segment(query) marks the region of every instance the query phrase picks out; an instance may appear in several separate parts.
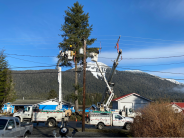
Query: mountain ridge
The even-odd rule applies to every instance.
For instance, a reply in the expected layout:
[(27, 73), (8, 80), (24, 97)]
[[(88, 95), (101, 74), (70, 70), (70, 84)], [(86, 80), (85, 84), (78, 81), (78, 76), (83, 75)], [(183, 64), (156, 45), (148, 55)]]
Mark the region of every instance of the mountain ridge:
[[(184, 100), (183, 86), (169, 81), (160, 79), (158, 76), (154, 76), (147, 73), (137, 73), (129, 71), (119, 71), (117, 70), (112, 79), (112, 82), (115, 83), (114, 89), (115, 97), (116, 97), (131, 93), (137, 93), (145, 97), (152, 99), (167, 98), (175, 100)], [(13, 79), (15, 85), (15, 89), (19, 98), (25, 97), (30, 99), (46, 98), (50, 90), (53, 89), (58, 93), (58, 71), (53, 69), (46, 70), (38, 70), (16, 71), (12, 71)], [(105, 90), (106, 86), (105, 82), (103, 81), (102, 76), (99, 75), (95, 78), (93, 71), (87, 70), (86, 75), (86, 93), (90, 94), (91, 93), (98, 93), (103, 94)], [(75, 73), (73, 68), (62, 72), (62, 85), (63, 97), (70, 94), (74, 92), (74, 77)], [(82, 87), (83, 81), (83, 71), (78, 72), (78, 78), (80, 87)], [(106, 79), (109, 76), (111, 69), (107, 65), (106, 72)], [(97, 73), (100, 74), (100, 72)]]

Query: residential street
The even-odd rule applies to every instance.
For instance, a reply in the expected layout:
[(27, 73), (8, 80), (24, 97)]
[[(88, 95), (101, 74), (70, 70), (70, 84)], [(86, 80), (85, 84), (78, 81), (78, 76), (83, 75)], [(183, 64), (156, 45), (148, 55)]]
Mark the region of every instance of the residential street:
[[(102, 130), (99, 130), (92, 126), (86, 124), (85, 126), (86, 130), (85, 132), (81, 132), (82, 124), (83, 123), (79, 121), (79, 122), (70, 121), (67, 126), (69, 127), (69, 133), (66, 135), (70, 137), (72, 136), (72, 131), (73, 131), (72, 127), (77, 128), (79, 132), (78, 132), (73, 136), (76, 137), (126, 137), (128, 133), (128, 131), (124, 130), (119, 127), (106, 127)], [(38, 124), (34, 123), (34, 129), (32, 134), (31, 137), (51, 137), (55, 136), (53, 134), (54, 129), (57, 134), (58, 137), (59, 135), (59, 127), (52, 128), (46, 127), (44, 123), (40, 123), (37, 127), (37, 125)], [(59, 123), (58, 126), (60, 125)]]

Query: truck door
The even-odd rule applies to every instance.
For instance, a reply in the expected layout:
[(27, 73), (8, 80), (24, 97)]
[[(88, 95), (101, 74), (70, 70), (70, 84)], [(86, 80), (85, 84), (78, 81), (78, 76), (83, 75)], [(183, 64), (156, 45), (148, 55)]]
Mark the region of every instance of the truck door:
[(17, 136), (21, 136), (21, 131), (20, 122), (18, 118), (15, 119), (16, 133), (15, 131), (16, 135)]
[(27, 107), (25, 107), (23, 113), (22, 118), (31, 118), (31, 107), (29, 106)]
[(117, 114), (113, 114), (113, 126), (124, 126), (125, 121), (123, 117)]
[(128, 117), (134, 117), (134, 110), (131, 108), (129, 108), (128, 111)]
[[(8, 123), (5, 129), (5, 135), (3, 136), (8, 137), (16, 137), (17, 136), (16, 133), (15, 123), (13, 119), (10, 119), (8, 122)], [(8, 129), (9, 126), (12, 126), (12, 129)]]

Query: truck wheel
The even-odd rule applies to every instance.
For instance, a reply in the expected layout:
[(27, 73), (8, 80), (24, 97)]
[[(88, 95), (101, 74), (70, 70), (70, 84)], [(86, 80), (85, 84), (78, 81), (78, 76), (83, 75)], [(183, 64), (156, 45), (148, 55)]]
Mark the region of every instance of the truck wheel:
[(65, 134), (68, 134), (69, 130), (67, 127), (63, 127), (59, 129), (59, 133), (62, 137), (67, 135)]
[(131, 129), (131, 125), (130, 124), (126, 124), (125, 127), (126, 130), (130, 130)]
[(104, 124), (103, 123), (99, 123), (98, 125), (98, 129), (100, 129), (100, 130), (104, 128)]
[(55, 127), (56, 123), (54, 119), (49, 119), (47, 123), (48, 123), (48, 127)]
[(24, 138), (29, 138), (29, 136), (30, 135), (26, 134), (25, 133)]

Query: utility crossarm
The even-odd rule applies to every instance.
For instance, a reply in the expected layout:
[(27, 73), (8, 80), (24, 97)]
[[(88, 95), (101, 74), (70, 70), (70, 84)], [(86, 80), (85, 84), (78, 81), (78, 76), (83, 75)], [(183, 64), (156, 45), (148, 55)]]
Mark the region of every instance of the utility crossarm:
[[(106, 107), (104, 108), (108, 108), (108, 107), (110, 104), (114, 96), (113, 89), (109, 86), (112, 84), (111, 81), (116, 68), (117, 67), (119, 58), (122, 53), (122, 49), (119, 50), (121, 51), (119, 51), (117, 59), (114, 61), (113, 66), (111, 70), (110, 76), (109, 77), (107, 81), (106, 79), (102, 73), (100, 68), (99, 67), (98, 65), (98, 67), (102, 75), (103, 76), (105, 81), (107, 85), (107, 86), (103, 95), (100, 103), (97, 104), (100, 104), (96, 106), (100, 106), (102, 104)], [(105, 100), (107, 96), (108, 93), (109, 97), (105, 105), (104, 104)], [(108, 91), (109, 89), (109, 93)]]

